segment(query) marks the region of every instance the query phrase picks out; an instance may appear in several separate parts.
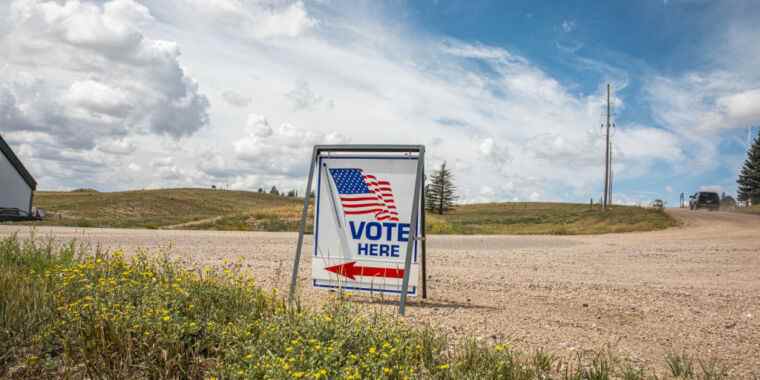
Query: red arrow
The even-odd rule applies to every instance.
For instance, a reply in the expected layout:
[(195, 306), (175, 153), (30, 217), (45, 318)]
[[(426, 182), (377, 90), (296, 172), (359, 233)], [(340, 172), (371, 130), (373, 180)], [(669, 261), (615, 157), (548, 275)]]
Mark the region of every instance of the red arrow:
[(350, 279), (355, 280), (355, 276), (375, 277), (398, 278), (403, 278), (404, 273), (404, 269), (399, 269), (375, 267), (367, 267), (357, 266), (355, 262), (349, 262), (333, 266), (326, 267), (325, 270), (341, 275)]

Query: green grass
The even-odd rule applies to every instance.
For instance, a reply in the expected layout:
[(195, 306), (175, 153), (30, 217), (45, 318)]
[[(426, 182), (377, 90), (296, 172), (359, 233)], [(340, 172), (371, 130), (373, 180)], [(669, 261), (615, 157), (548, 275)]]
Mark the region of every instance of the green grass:
[[(155, 190), (102, 193), (90, 190), (67, 192), (39, 192), (35, 194), (35, 205), (48, 210), (48, 218), (41, 224), (83, 227), (168, 228), (244, 231), (297, 231), (303, 200), (250, 192), (201, 189), (163, 189)], [(675, 225), (676, 221), (661, 210), (616, 206), (607, 211), (584, 204), (552, 203), (492, 203), (462, 205), (444, 216), (428, 213), (427, 231), (432, 234), (596, 234), (604, 233), (659, 230)], [(307, 231), (311, 230), (313, 218), (312, 210), (309, 215)]]
[(342, 295), (319, 309), (306, 309), (297, 305), (289, 306), (276, 293), (257, 287), (240, 265), (232, 264), (214, 268), (188, 268), (161, 255), (152, 256), (145, 253), (128, 259), (122, 253), (93, 251), (71, 244), (63, 246), (9, 237), (0, 243), (0, 378), (26, 379), (49, 378), (102, 378), (125, 379), (149, 378), (288, 379), (643, 379), (666, 378), (670, 375), (699, 379), (724, 379), (726, 371), (717, 365), (694, 367), (691, 356), (665, 358), (672, 370), (655, 378), (655, 372), (634, 365), (603, 350), (566, 358), (543, 351), (525, 353), (505, 342), (487, 344), (471, 338), (451, 342), (443, 331), (423, 326), (413, 326), (374, 309), (353, 304)]
[(760, 205), (755, 205), (750, 207), (736, 208), (735, 211), (737, 212), (760, 215)]
[(598, 206), (591, 207), (587, 204), (549, 203), (493, 203), (462, 206), (445, 215), (428, 214), (427, 231), (432, 234), (555, 234), (560, 235), (595, 234), (619, 232), (648, 231), (662, 229), (676, 225), (676, 221), (662, 210), (648, 209), (638, 207), (614, 206), (606, 211), (600, 210)]

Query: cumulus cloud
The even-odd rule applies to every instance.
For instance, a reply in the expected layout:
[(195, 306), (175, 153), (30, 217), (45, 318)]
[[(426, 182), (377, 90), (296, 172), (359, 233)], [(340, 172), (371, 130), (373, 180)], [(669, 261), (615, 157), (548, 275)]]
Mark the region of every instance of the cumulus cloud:
[(0, 85), (0, 119), (5, 127), (9, 130), (20, 130), (25, 129), (28, 125), (22, 112), (17, 103), (15, 95), (4, 85)]
[(263, 116), (256, 114), (250, 114), (247, 119), (246, 124), (246, 128), (249, 134), (250, 135), (257, 138), (266, 138), (271, 136), (274, 132), (270, 125), (268, 120)]
[(229, 90), (222, 93), (222, 96), (225, 101), (230, 104), (237, 107), (246, 107), (250, 105), (253, 99), (249, 96), (246, 96), (233, 90)]
[[(131, 132), (150, 133), (177, 138), (189, 136), (208, 124), (208, 99), (199, 92), (198, 84), (185, 73), (178, 60), (179, 50), (175, 43), (147, 38), (140, 29), (141, 25), (154, 21), (147, 8), (131, 0), (115, 0), (102, 4), (69, 0), (64, 3), (17, 0), (10, 5), (10, 32), (0, 40), (0, 47), (9, 53), (0, 59), (6, 66), (6, 80), (15, 76), (27, 79), (6, 81), (2, 109), (5, 118), (14, 117), (21, 128), (40, 130), (57, 137), (63, 146), (74, 148), (92, 148), (98, 138), (124, 136)], [(15, 101), (17, 110), (12, 109)]]
[(16, 149), (26, 152), (26, 159), (43, 186), (55, 188), (104, 186), (111, 188), (118, 179), (104, 170), (105, 165), (122, 166), (118, 157), (128, 157), (136, 153), (138, 147), (130, 136), (150, 136), (173, 139), (187, 138), (209, 124), (209, 101), (179, 62), (180, 52), (176, 43), (148, 37), (145, 30), (157, 22), (148, 7), (132, 0), (114, 0), (102, 2), (69, 0), (60, 2), (29, 0), (15, 0), (3, 5), (6, 9), (0, 12), (0, 26), (4, 32), (0, 40), (0, 47), (5, 53), (0, 58), (0, 117), (5, 132), (18, 136), (32, 133), (37, 137), (30, 141), (20, 141)]
[(307, 82), (302, 80), (297, 82), (294, 88), (285, 95), (291, 102), (294, 110), (305, 110), (313, 108), (323, 103), (328, 105), (328, 107), (333, 107), (333, 102), (325, 99), (325, 98), (314, 93)]
[(259, 37), (283, 36), (294, 37), (299, 35), (315, 25), (316, 21), (308, 16), (303, 3), (299, 1), (288, 6), (278, 12), (265, 13), (262, 15), (258, 15), (259, 26), (255, 27), (255, 34)]
[(252, 189), (274, 185), (283, 188), (299, 188), (303, 186), (303, 172), (307, 170), (313, 145), (322, 144), (344, 144), (350, 142), (348, 138), (336, 132), (315, 132), (299, 128), (287, 123), (282, 124), (273, 128), (265, 117), (255, 114), (250, 114), (247, 119), (245, 133), (234, 141), (231, 154), (210, 150), (201, 153), (195, 168), (211, 183), (222, 182), (236, 189)]
[(79, 115), (79, 117), (105, 117), (117, 119), (123, 119), (129, 112), (132, 108), (128, 94), (121, 89), (108, 86), (100, 82), (89, 79), (72, 83), (68, 90), (63, 94), (62, 105), (71, 112)]
[(247, 135), (233, 144), (236, 158), (246, 163), (246, 167), (256, 169), (260, 172), (293, 176), (301, 176), (304, 168), (308, 167), (308, 163), (312, 146), (319, 144), (343, 144), (349, 142), (348, 138), (338, 133), (332, 132), (327, 133), (304, 130), (287, 123), (282, 124), (276, 128), (269, 127), (269, 122), (255, 114), (249, 121), (254, 120), (253, 129), (249, 129)]

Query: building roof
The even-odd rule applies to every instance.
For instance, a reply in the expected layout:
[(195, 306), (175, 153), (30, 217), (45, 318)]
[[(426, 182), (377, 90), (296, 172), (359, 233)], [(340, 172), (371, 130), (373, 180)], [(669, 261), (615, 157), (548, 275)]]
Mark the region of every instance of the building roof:
[(27, 170), (3, 138), (0, 135), (0, 151), (4, 155), (19, 174), (30, 187), (32, 190), (36, 190), (36, 186), (37, 184), (35, 180)]

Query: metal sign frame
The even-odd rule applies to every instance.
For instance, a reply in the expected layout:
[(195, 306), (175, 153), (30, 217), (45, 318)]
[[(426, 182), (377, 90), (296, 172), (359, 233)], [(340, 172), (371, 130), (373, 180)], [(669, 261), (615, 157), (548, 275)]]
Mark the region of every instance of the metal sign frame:
[(296, 250), (289, 292), (289, 303), (293, 302), (297, 288), (299, 270), (310, 197), (315, 168), (322, 153), (349, 153), (353, 152), (368, 153), (416, 153), (418, 161), (414, 190), (414, 194), (410, 225), (410, 231), (415, 231), (412, 241), (407, 245), (404, 266), (404, 274), (400, 296), (399, 309), (399, 314), (404, 316), (406, 307), (406, 303), (412, 259), (413, 242), (420, 242), (419, 247), (421, 255), (421, 276), (422, 297), (427, 299), (425, 224), (424, 210), (420, 216), (419, 211), (424, 205), (424, 157), (425, 149), (424, 145), (316, 145), (313, 149), (300, 223)]

